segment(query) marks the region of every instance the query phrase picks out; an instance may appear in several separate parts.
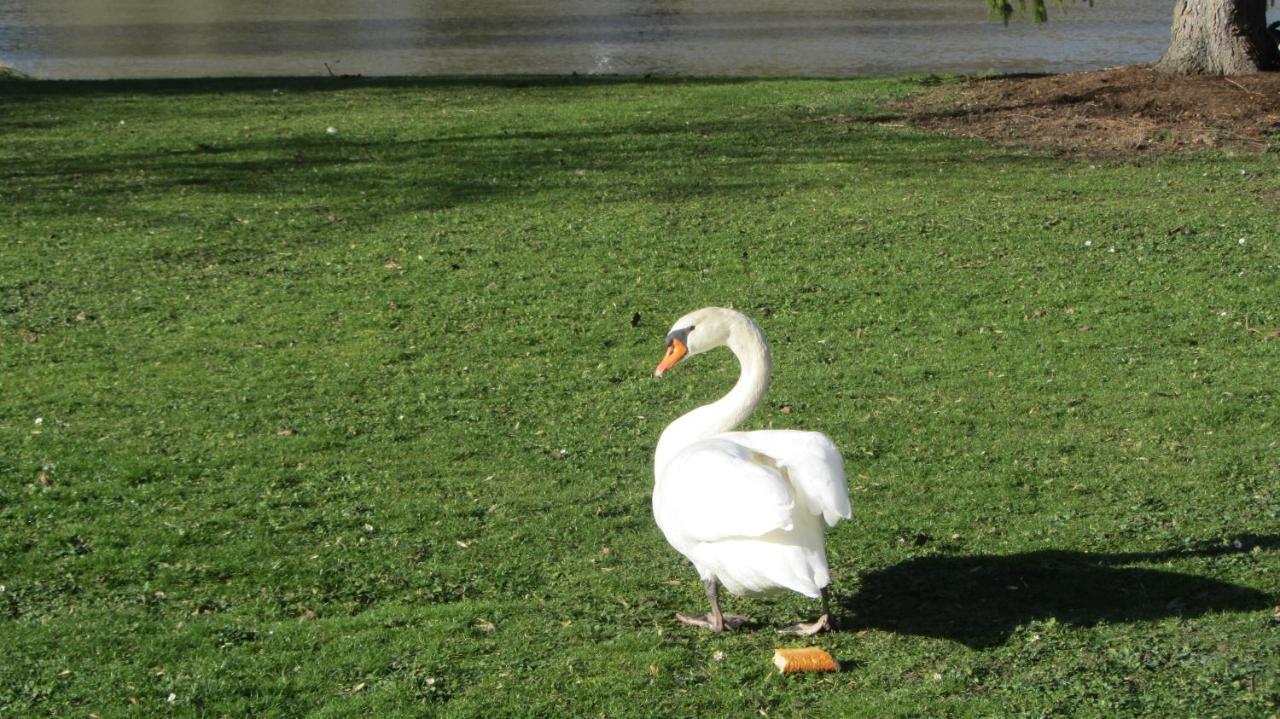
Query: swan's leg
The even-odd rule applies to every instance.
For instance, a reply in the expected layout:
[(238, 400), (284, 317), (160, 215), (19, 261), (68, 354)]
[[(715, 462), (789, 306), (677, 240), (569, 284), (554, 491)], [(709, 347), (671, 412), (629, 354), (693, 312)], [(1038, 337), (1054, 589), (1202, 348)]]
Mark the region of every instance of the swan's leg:
[(796, 624), (778, 631), (779, 633), (806, 636), (810, 636), (823, 631), (829, 631), (834, 628), (829, 608), (829, 587), (823, 587), (821, 591), (822, 614), (815, 622), (807, 624), (803, 623)]
[(734, 629), (748, 622), (748, 618), (735, 615), (724, 615), (719, 607), (718, 588), (718, 581), (713, 577), (703, 579), (703, 583), (711, 608), (711, 613), (705, 616), (695, 616), (682, 613), (677, 613), (677, 619), (684, 623), (708, 628), (715, 632), (722, 632), (725, 628)]

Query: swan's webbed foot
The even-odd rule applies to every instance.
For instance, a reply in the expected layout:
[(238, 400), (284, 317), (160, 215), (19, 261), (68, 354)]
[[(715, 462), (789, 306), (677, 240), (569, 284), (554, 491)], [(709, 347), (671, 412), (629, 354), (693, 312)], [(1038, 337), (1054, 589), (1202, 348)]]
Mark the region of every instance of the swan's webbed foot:
[(825, 631), (834, 631), (835, 627), (829, 610), (830, 593), (829, 587), (821, 588), (822, 614), (814, 623), (799, 623), (777, 631), (781, 634), (790, 634), (802, 636), (810, 636)]
[(820, 632), (829, 631), (833, 629), (829, 614), (825, 613), (812, 623), (799, 623), (783, 629), (778, 630), (778, 634), (789, 634), (801, 636), (811, 636)]
[(691, 615), (683, 613), (676, 613), (677, 619), (683, 623), (706, 628), (716, 633), (726, 630), (734, 630), (750, 622), (749, 618), (737, 615), (718, 615), (711, 613), (704, 615)]
[(704, 616), (677, 613), (677, 619), (686, 624), (707, 628), (714, 632), (721, 632), (727, 629), (736, 629), (748, 623), (749, 619), (743, 616), (723, 614), (719, 606), (718, 591), (718, 582), (713, 578), (703, 579), (703, 583), (711, 609), (711, 612)]

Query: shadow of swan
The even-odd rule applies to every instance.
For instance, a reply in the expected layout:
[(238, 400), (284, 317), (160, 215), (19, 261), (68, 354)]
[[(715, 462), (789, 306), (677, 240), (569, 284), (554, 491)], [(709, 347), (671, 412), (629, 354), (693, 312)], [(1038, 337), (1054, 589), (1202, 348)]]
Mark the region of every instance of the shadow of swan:
[(1207, 613), (1254, 611), (1270, 608), (1277, 598), (1255, 589), (1210, 578), (1161, 569), (1127, 566), (1181, 559), (1247, 553), (1256, 547), (1272, 551), (1280, 547), (1280, 536), (1250, 535), (1227, 545), (1144, 553), (1094, 553), (1048, 550), (1008, 555), (940, 556), (913, 559), (862, 575), (857, 592), (840, 600), (846, 630), (875, 629), (953, 640), (977, 649), (1004, 644), (1016, 628), (1031, 621), (1050, 619), (1077, 626), (1199, 616)]

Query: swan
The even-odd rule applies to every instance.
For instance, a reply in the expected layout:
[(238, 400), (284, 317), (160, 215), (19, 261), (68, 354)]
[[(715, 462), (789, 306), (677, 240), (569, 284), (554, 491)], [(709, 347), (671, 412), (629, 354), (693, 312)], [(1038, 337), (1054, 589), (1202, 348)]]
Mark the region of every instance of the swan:
[(680, 416), (663, 430), (656, 447), (653, 509), (656, 522), (671, 546), (693, 563), (706, 592), (711, 611), (705, 616), (677, 614), (679, 621), (718, 632), (739, 627), (748, 619), (722, 613), (719, 602), (720, 584), (736, 595), (756, 595), (786, 589), (822, 600), (822, 614), (815, 622), (797, 624), (781, 632), (808, 635), (832, 628), (829, 605), (829, 572), (824, 543), (824, 529), (852, 516), (842, 458), (834, 443), (822, 433), (790, 430), (731, 431), (750, 416), (766, 392), (771, 377), (771, 355), (763, 333), (755, 322), (735, 310), (708, 306), (679, 318), (666, 337), (666, 353), (654, 372), (658, 378), (684, 358), (726, 345), (736, 355), (741, 367), (738, 381), (725, 397)]

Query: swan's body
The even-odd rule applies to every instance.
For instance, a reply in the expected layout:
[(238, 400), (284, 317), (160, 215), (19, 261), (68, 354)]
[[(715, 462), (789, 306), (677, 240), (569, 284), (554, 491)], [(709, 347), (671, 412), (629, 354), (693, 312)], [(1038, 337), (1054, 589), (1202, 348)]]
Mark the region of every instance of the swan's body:
[(823, 599), (823, 616), (812, 625), (798, 625), (792, 630), (806, 634), (829, 627), (826, 587), (830, 582), (824, 543), (825, 528), (851, 515), (841, 456), (831, 440), (821, 433), (783, 430), (739, 432), (731, 431), (750, 415), (764, 395), (770, 379), (771, 359), (767, 343), (757, 325), (741, 313), (722, 308), (705, 308), (679, 319), (668, 336), (668, 353), (655, 373), (659, 376), (683, 357), (728, 345), (741, 363), (741, 374), (735, 387), (722, 399), (692, 411), (668, 425), (656, 448), (653, 505), (656, 522), (672, 546), (693, 563), (707, 590), (713, 612), (705, 618), (680, 615), (681, 620), (718, 630), (746, 620), (722, 615), (718, 603), (718, 583), (736, 594), (759, 594), (784, 589)]

